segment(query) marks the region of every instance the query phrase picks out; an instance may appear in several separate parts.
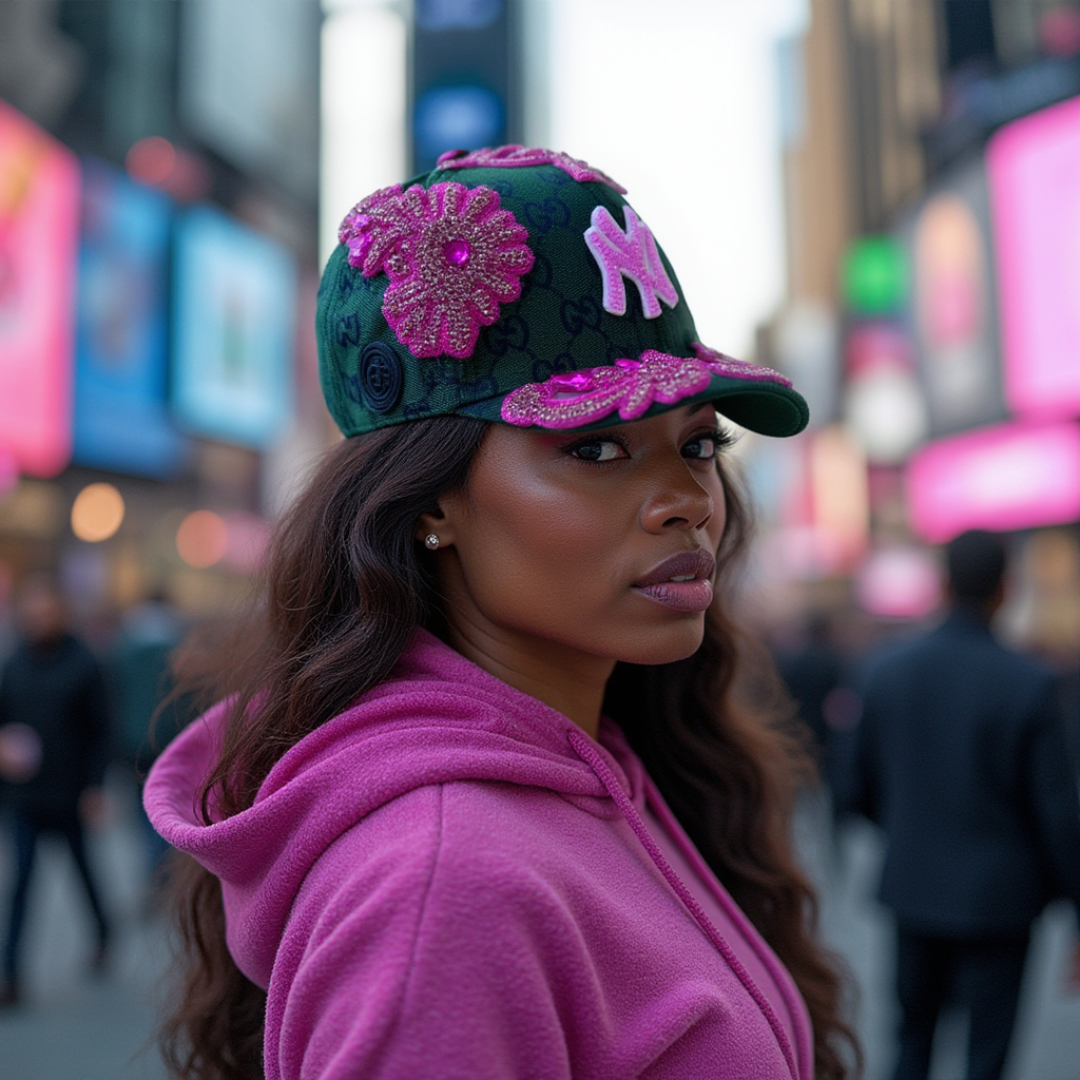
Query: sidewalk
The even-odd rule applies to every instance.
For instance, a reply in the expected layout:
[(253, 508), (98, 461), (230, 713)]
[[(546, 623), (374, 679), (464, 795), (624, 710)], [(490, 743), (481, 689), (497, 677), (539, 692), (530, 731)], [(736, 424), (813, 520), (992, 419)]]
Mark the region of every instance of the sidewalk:
[[(800, 850), (821, 894), (823, 930), (828, 943), (848, 962), (858, 985), (856, 1024), (866, 1054), (866, 1080), (888, 1080), (892, 1064), (897, 1014), (892, 992), (892, 934), (889, 913), (874, 900), (882, 851), (879, 835), (871, 825), (857, 820), (846, 823), (833, 850), (823, 841), (822, 818), (813, 812), (799, 822)], [(1037, 923), (1028, 962), (1014, 1042), (1005, 1080), (1080, 1080), (1080, 995), (1065, 992), (1064, 975), (1076, 931), (1075, 919), (1067, 904), (1052, 905)], [(959, 1080), (962, 1075), (966, 1025), (957, 1017), (947, 1019), (939, 1032), (930, 1080)]]
[[(99, 977), (87, 971), (93, 942), (91, 922), (66, 845), (50, 837), (39, 845), (24, 937), (24, 1003), (14, 1009), (0, 1010), (0, 1074), (4, 1080), (166, 1080), (166, 1073), (155, 1048), (148, 1046), (156, 1020), (157, 985), (169, 959), (163, 924), (143, 916), (144, 845), (131, 801), (135, 794), (122, 783), (111, 781), (108, 786), (113, 811), (108, 824), (88, 835), (89, 852), (107, 908), (113, 918), (115, 935), (107, 971)], [(6, 898), (12, 864), (6, 820), (0, 819), (0, 897)]]

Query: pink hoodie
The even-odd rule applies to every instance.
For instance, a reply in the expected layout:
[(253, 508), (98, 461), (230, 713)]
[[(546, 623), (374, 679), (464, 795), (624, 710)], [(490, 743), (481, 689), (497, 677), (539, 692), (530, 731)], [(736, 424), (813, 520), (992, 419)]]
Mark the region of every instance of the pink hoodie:
[[(249, 810), (204, 826), (195, 811), (196, 792), (220, 745), (222, 710), (214, 709), (173, 741), (153, 768), (144, 792), (150, 818), (166, 840), (195, 857), (222, 880), (231, 954), (248, 977), (268, 991), (264, 1070), (268, 1080), (621, 1080), (633, 1077), (738, 1080), (812, 1080), (812, 1045), (805, 1007), (785, 971), (696, 853), (647, 778), (634, 806), (633, 784), (620, 759), (645, 776), (615, 726), (605, 722), (598, 745), (567, 718), (480, 669), (422, 630), (388, 681), (297, 744), (274, 766)], [(669, 863), (698, 868), (695, 896)], [(740, 931), (733, 949), (715, 922)], [(767, 972), (772, 1001), (750, 975)], [(647, 803), (653, 833), (638, 810)]]

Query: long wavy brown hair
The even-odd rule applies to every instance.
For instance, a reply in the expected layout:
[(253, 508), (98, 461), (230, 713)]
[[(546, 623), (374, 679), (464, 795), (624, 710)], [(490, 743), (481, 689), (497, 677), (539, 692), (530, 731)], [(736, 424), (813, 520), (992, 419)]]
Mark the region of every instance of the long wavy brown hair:
[[(194, 644), (183, 656), (184, 690), (202, 689), (204, 700), (231, 698), (230, 719), (220, 761), (202, 789), (202, 815), (231, 815), (249, 806), (271, 767), (291, 746), (387, 678), (418, 625), (445, 634), (436, 582), (414, 534), (419, 515), (436, 508), (440, 495), (462, 489), (488, 425), (467, 418), (445, 417), (392, 426), (336, 445), (274, 531), (263, 599), (226, 637)], [(618, 664), (608, 684), (604, 709), (620, 726), (700, 852), (789, 969), (809, 1008), (815, 1035), (815, 1076), (823, 1080), (846, 1080), (857, 1073), (862, 1057), (844, 1016), (843, 985), (836, 962), (816, 941), (816, 897), (791, 852), (790, 825), (797, 789), (812, 770), (800, 739), (783, 712), (764, 713), (743, 700), (749, 648), (728, 611), (737, 568), (750, 532), (747, 505), (727, 465), (719, 464), (727, 495), (727, 523), (718, 558), (718, 600), (708, 613), (704, 645), (687, 661), (652, 667)], [(262, 1076), (264, 992), (241, 975), (226, 950), (220, 883), (192, 860), (179, 859), (171, 886), (179, 929), (179, 973), (160, 1039), (171, 1073), (182, 1080), (256, 1080)]]

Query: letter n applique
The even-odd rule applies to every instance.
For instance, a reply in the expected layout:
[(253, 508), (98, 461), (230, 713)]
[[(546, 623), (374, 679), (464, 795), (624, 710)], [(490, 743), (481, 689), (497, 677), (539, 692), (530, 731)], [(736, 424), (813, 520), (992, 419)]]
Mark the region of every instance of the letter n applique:
[(626, 231), (621, 229), (605, 206), (596, 206), (591, 214), (591, 226), (584, 233), (585, 242), (600, 268), (603, 280), (603, 308), (612, 314), (624, 315), (626, 311), (625, 277), (633, 281), (639, 290), (644, 316), (651, 319), (661, 315), (660, 298), (673, 308), (678, 303), (679, 297), (660, 260), (655, 240), (650, 230), (637, 216), (631, 207), (625, 206)]

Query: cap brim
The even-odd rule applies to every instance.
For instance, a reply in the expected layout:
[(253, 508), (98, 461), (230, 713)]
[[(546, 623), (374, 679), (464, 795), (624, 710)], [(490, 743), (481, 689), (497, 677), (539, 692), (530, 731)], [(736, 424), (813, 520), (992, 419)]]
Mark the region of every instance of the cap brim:
[[(744, 379), (713, 374), (707, 387), (670, 402), (654, 402), (638, 419), (644, 419), (693, 404), (712, 402), (719, 413), (745, 429), (767, 436), (784, 437), (796, 435), (805, 429), (809, 421), (809, 409), (805, 400), (797, 391), (781, 382), (761, 379)], [(460, 407), (456, 411), (460, 414), (486, 420), (506, 423), (500, 411), (506, 394)], [(564, 430), (590, 431), (628, 422), (616, 408), (606, 415)]]
[(753, 382), (713, 375), (711, 386), (707, 390), (688, 399), (688, 403), (698, 401), (712, 401), (720, 413), (742, 427), (765, 436), (784, 437), (796, 435), (805, 429), (809, 421), (809, 409), (804, 397), (792, 388), (781, 383), (765, 382)]

